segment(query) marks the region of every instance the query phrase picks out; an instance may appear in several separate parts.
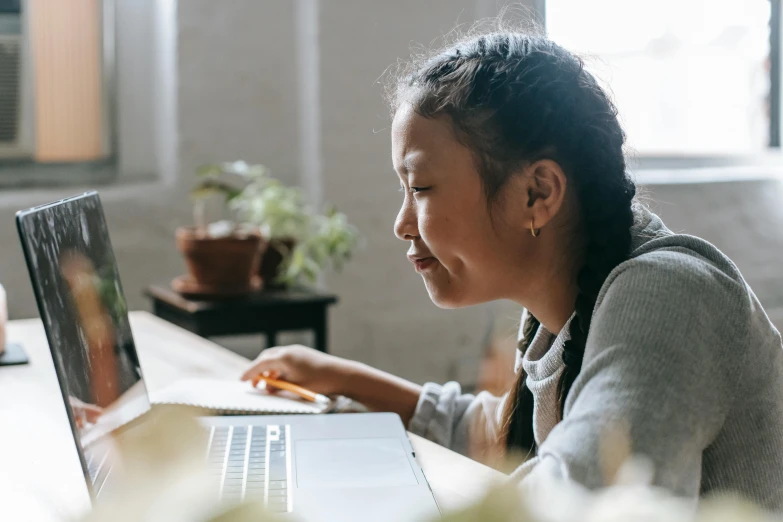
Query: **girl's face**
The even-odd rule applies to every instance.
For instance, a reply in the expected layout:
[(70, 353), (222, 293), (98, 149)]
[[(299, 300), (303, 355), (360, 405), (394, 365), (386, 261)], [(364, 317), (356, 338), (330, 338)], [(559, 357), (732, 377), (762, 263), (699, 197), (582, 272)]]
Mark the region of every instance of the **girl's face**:
[(457, 140), (449, 122), (443, 118), (428, 119), (416, 114), (409, 105), (403, 104), (395, 115), (392, 126), (392, 156), (403, 194), (403, 202), (395, 224), (395, 235), (410, 244), (408, 256), (423, 279), (433, 303), (445, 308), (461, 307), (504, 298), (514, 299), (530, 280), (533, 240), (529, 230), (532, 213), (527, 207), (527, 196), (523, 176), (512, 175), (490, 208), (471, 151)]

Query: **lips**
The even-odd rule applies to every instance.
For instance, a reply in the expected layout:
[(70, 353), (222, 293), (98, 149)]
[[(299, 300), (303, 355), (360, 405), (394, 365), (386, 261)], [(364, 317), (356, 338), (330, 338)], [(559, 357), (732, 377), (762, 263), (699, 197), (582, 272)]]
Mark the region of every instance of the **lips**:
[(408, 254), (408, 258), (414, 265), (416, 271), (420, 273), (425, 272), (435, 266), (438, 260), (434, 257), (425, 255)]

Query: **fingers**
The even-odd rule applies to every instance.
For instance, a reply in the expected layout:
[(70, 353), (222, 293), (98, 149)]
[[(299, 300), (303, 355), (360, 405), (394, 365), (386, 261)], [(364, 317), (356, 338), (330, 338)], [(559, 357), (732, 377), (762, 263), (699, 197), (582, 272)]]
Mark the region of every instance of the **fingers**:
[(83, 428), (88, 424), (95, 424), (99, 418), (103, 413), (103, 409), (95, 405), (82, 402), (74, 397), (70, 397), (75, 423), (78, 428)]
[(240, 379), (243, 381), (248, 381), (252, 380), (259, 375), (263, 375), (272, 378), (279, 378), (284, 372), (283, 364), (279, 357), (273, 355), (273, 356), (266, 357), (262, 355), (243, 373)]
[(279, 378), (284, 372), (279, 361), (258, 361), (243, 373), (240, 379), (243, 381), (251, 381), (258, 376), (261, 375), (272, 378)]
[(258, 387), (258, 385), (263, 381), (265, 387), (269, 387), (269, 383), (266, 379), (276, 380), (280, 378), (280, 373), (276, 371), (263, 371), (263, 372), (256, 374), (250, 381), (254, 387)]
[(241, 376), (239, 380), (246, 381), (251, 380), (258, 375), (266, 371), (269, 371), (275, 367), (277, 358), (267, 350), (265, 350), (250, 366)]
[[(265, 385), (265, 389), (268, 393), (273, 394), (279, 391), (281, 391), (281, 389), (274, 386), (266, 382)], [(273, 378), (275, 377), (271, 377), (269, 378)]]
[(103, 413), (103, 409), (97, 406), (89, 404), (84, 405), (84, 412), (87, 422), (94, 424)]
[(264, 375), (273, 379), (284, 378), (291, 368), (292, 360), (292, 355), (299, 346), (290, 346), (288, 347), (275, 347), (264, 350), (261, 354), (242, 375), (240, 379), (244, 381), (251, 381), (259, 375)]

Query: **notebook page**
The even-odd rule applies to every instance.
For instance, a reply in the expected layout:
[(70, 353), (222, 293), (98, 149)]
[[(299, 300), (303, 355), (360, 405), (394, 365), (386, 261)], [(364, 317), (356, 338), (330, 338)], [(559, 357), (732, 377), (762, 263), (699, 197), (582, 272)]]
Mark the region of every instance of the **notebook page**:
[(312, 414), (325, 412), (326, 408), (313, 403), (283, 396), (271, 395), (262, 390), (255, 389), (248, 382), (200, 378), (196, 379), (183, 379), (159, 391), (150, 393), (152, 404), (173, 404), (199, 407), (222, 411), (251, 412), (262, 414)]

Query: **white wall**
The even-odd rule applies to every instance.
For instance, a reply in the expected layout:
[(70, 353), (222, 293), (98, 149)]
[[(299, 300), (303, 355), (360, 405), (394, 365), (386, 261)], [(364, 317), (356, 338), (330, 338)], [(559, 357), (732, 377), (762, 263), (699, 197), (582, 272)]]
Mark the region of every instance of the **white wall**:
[(767, 311), (777, 319), (778, 329), (783, 328), (783, 204), (783, 184), (779, 181), (767, 180), (702, 184), (646, 186), (642, 191), (642, 198), (648, 200), (651, 208), (662, 216), (668, 227), (674, 231), (700, 236), (715, 244), (736, 263)]
[(284, 0), (231, 0), (230, 4), (211, 0), (181, 0), (178, 6), (178, 80), (180, 168), (183, 173), (192, 172), (198, 164), (209, 161), (241, 159), (263, 163), (282, 179), (295, 183), (298, 178), (299, 147), (298, 138), (296, 42), (295, 35), (295, 2)]

